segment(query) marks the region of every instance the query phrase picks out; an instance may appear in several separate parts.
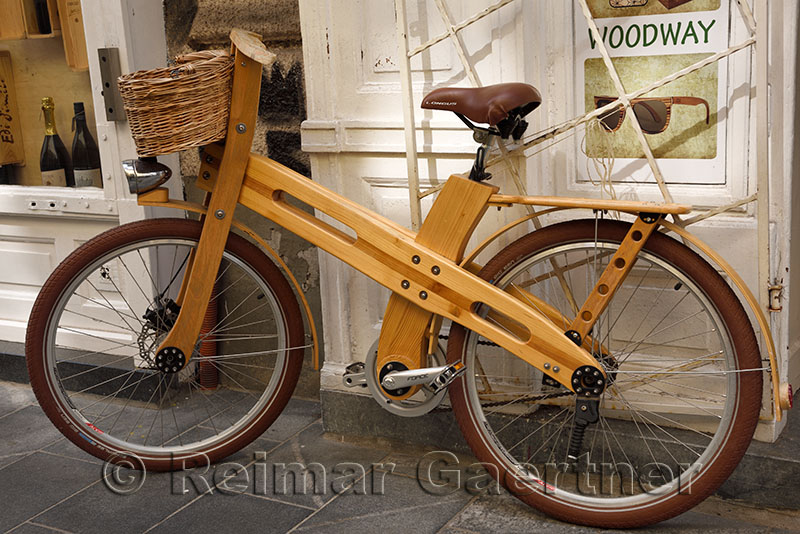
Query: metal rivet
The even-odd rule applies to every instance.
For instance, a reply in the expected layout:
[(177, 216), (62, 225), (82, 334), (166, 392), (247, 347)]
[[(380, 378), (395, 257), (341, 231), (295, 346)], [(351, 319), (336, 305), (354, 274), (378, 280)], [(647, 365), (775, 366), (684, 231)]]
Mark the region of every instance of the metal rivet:
[(420, 299), (424, 300), (427, 299), (428, 295), (426, 291), (420, 291), (419, 295)]
[(593, 373), (593, 374), (595, 377), (600, 376), (600, 372), (596, 370)]
[(206, 155), (205, 160), (206, 163), (212, 163), (214, 159), (211, 155)]
[(574, 378), (573, 380), (573, 384), (577, 384), (576, 385), (580, 384), (580, 380), (578, 378)]
[(243, 123), (238, 123), (236, 126), (236, 131), (240, 134), (242, 134), (246, 132), (247, 130), (247, 128), (245, 124)]
[(546, 364), (545, 362), (543, 366), (544, 368), (545, 369), (550, 369), (551, 365), (548, 361)]
[(554, 366), (553, 368), (553, 372), (556, 373), (557, 373), (561, 370), (560, 369), (558, 366)]
[(215, 211), (215, 217), (219, 219), (223, 219), (225, 216), (225, 211), (221, 209), (219, 209)]
[(431, 270), (434, 275), (439, 275), (441, 271), (439, 267), (437, 266), (433, 266)]
[(588, 409), (586, 405), (581, 405), (581, 411), (585, 411), (584, 412)]
[(404, 289), (408, 289), (410, 286), (410, 284), (408, 280), (403, 280), (401, 283), (402, 288)]
[(414, 255), (412, 258), (412, 263), (417, 264), (419, 264), (421, 260), (419, 256), (418, 255)]
[(594, 394), (598, 394), (600, 393), (600, 389), (597, 388), (593, 390)]
[(604, 380), (600, 379), (597, 381), (598, 385), (602, 385), (603, 383), (603, 381)]
[(202, 175), (202, 178), (205, 180), (207, 180), (211, 177), (210, 172), (206, 171), (204, 171)]
[(246, 62), (244, 61), (243, 61), (241, 62), (241, 66), (244, 66), (242, 67), (246, 66)]

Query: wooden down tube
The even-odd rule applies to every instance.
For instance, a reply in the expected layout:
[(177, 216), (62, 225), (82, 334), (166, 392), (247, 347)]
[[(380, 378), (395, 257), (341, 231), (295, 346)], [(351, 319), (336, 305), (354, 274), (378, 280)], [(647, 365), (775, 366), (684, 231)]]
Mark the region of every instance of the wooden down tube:
[[(281, 165), (265, 157), (250, 154), (239, 202), (347, 263), (427, 313), (428, 320), (415, 319), (415, 330), (422, 324), (422, 332), (415, 340), (390, 343), (387, 353), (409, 349), (404, 355), (411, 364), (419, 360), (430, 314), (438, 314), (459, 323), (496, 343), (542, 371), (548, 362), (552, 378), (571, 390), (571, 373), (580, 366), (598, 364), (589, 353), (575, 345), (543, 314), (457, 265), (453, 258), (463, 255), (463, 244), (485, 209), (476, 199), (483, 197), (485, 205), (493, 190), (485, 186), (474, 188), (459, 177), (451, 177), (453, 193), (470, 192), (471, 199), (459, 199), (456, 193), (445, 206), (460, 205), (461, 216), (438, 207), (431, 210), (442, 214), (429, 222), (431, 234), (440, 231), (446, 234), (445, 239), (433, 245), (439, 248), (451, 236), (454, 243), (441, 254), (425, 244), (427, 231), (418, 235)], [(331, 217), (350, 229), (355, 238), (287, 202), (289, 195)], [(512, 319), (518, 324), (516, 330), (510, 331), (480, 316), (475, 310), (481, 302), (496, 314)], [(217, 174), (209, 167), (209, 177), (198, 180), (198, 187), (207, 190), (216, 188)], [(445, 221), (447, 217), (454, 217), (464, 229), (450, 229)], [(418, 314), (416, 308), (399, 306), (401, 315), (389, 319), (396, 323), (403, 312)], [(207, 151), (214, 158), (219, 156), (219, 146), (208, 146)], [(431, 236), (429, 243), (440, 240)]]

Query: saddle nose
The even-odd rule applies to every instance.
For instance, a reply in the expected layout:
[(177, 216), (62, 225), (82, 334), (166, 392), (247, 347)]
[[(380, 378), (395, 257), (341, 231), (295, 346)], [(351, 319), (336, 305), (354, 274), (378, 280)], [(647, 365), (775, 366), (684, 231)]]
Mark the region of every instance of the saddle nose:
[(140, 194), (154, 189), (169, 180), (172, 174), (171, 169), (167, 166), (158, 162), (155, 157), (150, 158), (143, 158), (124, 160), (122, 163), (124, 173), (129, 185), (129, 191), (133, 194)]

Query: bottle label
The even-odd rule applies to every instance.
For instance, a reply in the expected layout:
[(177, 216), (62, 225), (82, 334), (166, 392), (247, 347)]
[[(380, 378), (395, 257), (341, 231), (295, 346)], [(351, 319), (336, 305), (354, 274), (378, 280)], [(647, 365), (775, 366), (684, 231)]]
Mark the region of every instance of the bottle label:
[(102, 187), (100, 169), (91, 169), (83, 170), (75, 169), (74, 171), (75, 187)]
[(66, 178), (65, 171), (62, 167), (62, 169), (53, 170), (49, 171), (42, 171), (42, 181), (44, 186), (66, 186)]

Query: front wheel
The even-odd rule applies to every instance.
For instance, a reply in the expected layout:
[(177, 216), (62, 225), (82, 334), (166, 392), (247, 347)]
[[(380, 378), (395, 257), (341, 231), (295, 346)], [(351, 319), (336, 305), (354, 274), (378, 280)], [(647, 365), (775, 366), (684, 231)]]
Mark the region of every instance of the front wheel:
[[(600, 401), (600, 420), (587, 428), (576, 461), (568, 457), (573, 431), (576, 401), (574, 394), (544, 381), (541, 372), (471, 331), (454, 324), (448, 344), (448, 362), (463, 360), (468, 373), (449, 387), (452, 405), (462, 432), (477, 458), (496, 467), (495, 476), (515, 496), (550, 515), (566, 521), (599, 527), (626, 528), (659, 522), (686, 511), (712, 493), (734, 470), (751, 440), (760, 410), (762, 381), (758, 348), (752, 328), (738, 299), (718, 273), (692, 250), (659, 232), (651, 235), (632, 269), (591, 331), (591, 351), (610, 379)], [(553, 225), (519, 239), (497, 254), (480, 272), (480, 276), (500, 288), (512, 291), (532, 307), (547, 308), (549, 317), (560, 316), (557, 326), (566, 330), (630, 227), (615, 221), (584, 220)]]
[[(99, 458), (151, 470), (177, 469), (213, 462), (230, 455), (261, 435), (283, 410), (296, 384), (303, 360), (304, 330), (297, 300), (282, 274), (256, 247), (233, 233), (228, 237), (210, 303), (182, 302), (180, 295), (183, 278), (192, 262), (202, 229), (201, 223), (183, 219), (157, 219), (128, 224), (105, 232), (81, 246), (56, 268), (41, 290), (31, 314), (26, 337), (26, 355), (32, 387), (43, 410), (63, 434), (81, 448)], [(157, 369), (154, 353), (174, 323), (182, 305), (207, 305), (203, 327), (191, 358), (182, 370), (170, 374)]]

